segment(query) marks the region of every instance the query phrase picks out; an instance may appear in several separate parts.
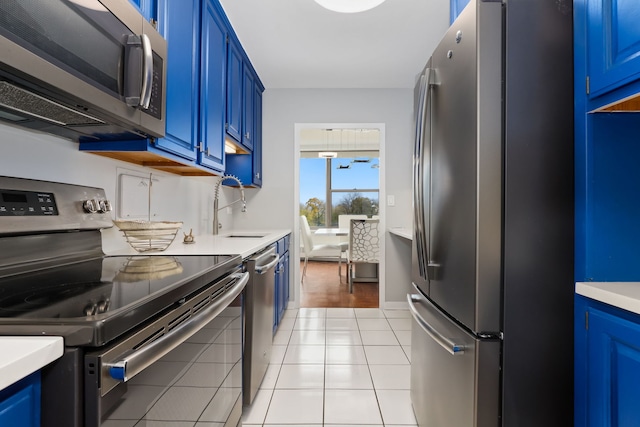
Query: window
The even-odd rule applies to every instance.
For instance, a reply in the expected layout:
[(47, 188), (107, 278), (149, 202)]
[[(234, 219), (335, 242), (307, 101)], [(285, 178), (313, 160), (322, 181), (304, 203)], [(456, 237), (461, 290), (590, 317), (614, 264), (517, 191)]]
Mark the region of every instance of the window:
[(348, 157), (325, 158), (311, 157), (300, 157), (300, 214), (306, 216), (311, 227), (338, 227), (338, 215), (345, 214), (366, 214), (367, 216), (378, 215), (379, 199), (379, 160), (377, 152), (363, 152), (364, 156), (354, 156), (355, 152), (350, 152)]

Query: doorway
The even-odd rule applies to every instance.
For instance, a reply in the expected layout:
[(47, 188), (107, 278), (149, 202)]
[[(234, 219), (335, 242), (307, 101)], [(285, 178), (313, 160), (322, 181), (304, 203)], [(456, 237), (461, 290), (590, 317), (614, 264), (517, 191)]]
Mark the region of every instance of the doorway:
[[(338, 217), (343, 214), (362, 214), (379, 220), (380, 240), (380, 261), (384, 260), (384, 203), (379, 203), (384, 197), (384, 124), (374, 123), (312, 123), (314, 124), (295, 124), (295, 207), (296, 231), (300, 230), (300, 215), (306, 216), (313, 233), (319, 228), (338, 227)], [(346, 266), (342, 262), (342, 277), (338, 277), (338, 267), (335, 249), (315, 252), (308, 265), (304, 286), (301, 282), (303, 263), (291, 263), (295, 266), (294, 299), (300, 306), (329, 307), (381, 307), (384, 295), (384, 262), (362, 267), (374, 267), (374, 280), (354, 284), (353, 295), (348, 292)], [(314, 234), (318, 244), (333, 244), (337, 236), (318, 236)], [(303, 258), (304, 254), (301, 245), (300, 232), (294, 248)], [(362, 268), (363, 272), (371, 272), (371, 268)]]

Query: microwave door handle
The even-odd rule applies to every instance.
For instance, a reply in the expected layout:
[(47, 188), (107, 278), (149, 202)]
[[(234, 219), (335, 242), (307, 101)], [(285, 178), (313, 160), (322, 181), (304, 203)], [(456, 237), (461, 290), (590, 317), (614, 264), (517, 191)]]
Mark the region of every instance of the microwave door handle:
[(129, 380), (175, 348), (205, 326), (221, 312), (243, 291), (250, 277), (249, 272), (233, 274), (236, 281), (233, 287), (208, 307), (172, 331), (141, 349), (122, 356), (114, 363), (105, 363), (111, 377), (118, 381), (125, 382)]
[(143, 50), (143, 77), (140, 98), (140, 106), (144, 109), (148, 109), (151, 99), (153, 76), (153, 57), (150, 39), (145, 33), (140, 36)]

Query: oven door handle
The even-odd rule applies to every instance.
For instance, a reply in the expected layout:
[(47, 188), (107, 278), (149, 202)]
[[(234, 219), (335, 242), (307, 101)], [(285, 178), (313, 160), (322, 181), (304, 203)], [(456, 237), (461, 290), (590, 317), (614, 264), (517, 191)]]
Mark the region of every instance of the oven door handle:
[(233, 274), (238, 279), (231, 289), (201, 312), (177, 328), (155, 341), (139, 350), (122, 357), (118, 361), (105, 364), (111, 377), (118, 381), (126, 382), (181, 344), (211, 321), (219, 314), (242, 292), (249, 280), (249, 272)]

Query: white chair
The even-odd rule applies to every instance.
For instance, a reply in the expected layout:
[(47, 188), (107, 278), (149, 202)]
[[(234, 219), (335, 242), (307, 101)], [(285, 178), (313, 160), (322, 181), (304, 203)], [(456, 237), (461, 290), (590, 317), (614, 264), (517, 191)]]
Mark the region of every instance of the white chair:
[(330, 244), (314, 244), (313, 240), (313, 236), (306, 217), (304, 216), (300, 216), (300, 229), (305, 258), (301, 281), (303, 282), (306, 273), (308, 258), (316, 252), (327, 249), (337, 250), (339, 263), (339, 275), (340, 273), (342, 257), (340, 255), (340, 245)]
[[(350, 229), (350, 219), (367, 219), (367, 215), (361, 214), (345, 214), (343, 215), (338, 215), (338, 225), (339, 229)], [(341, 263), (343, 256), (346, 261), (346, 252), (349, 247), (349, 233), (345, 236), (340, 236), (340, 253), (339, 272), (340, 277), (341, 275)]]
[(347, 268), (349, 288), (349, 292), (353, 293), (354, 265), (358, 263), (379, 263), (379, 246), (380, 242), (379, 231), (379, 220), (375, 219), (352, 219), (350, 223), (349, 248), (347, 252)]

